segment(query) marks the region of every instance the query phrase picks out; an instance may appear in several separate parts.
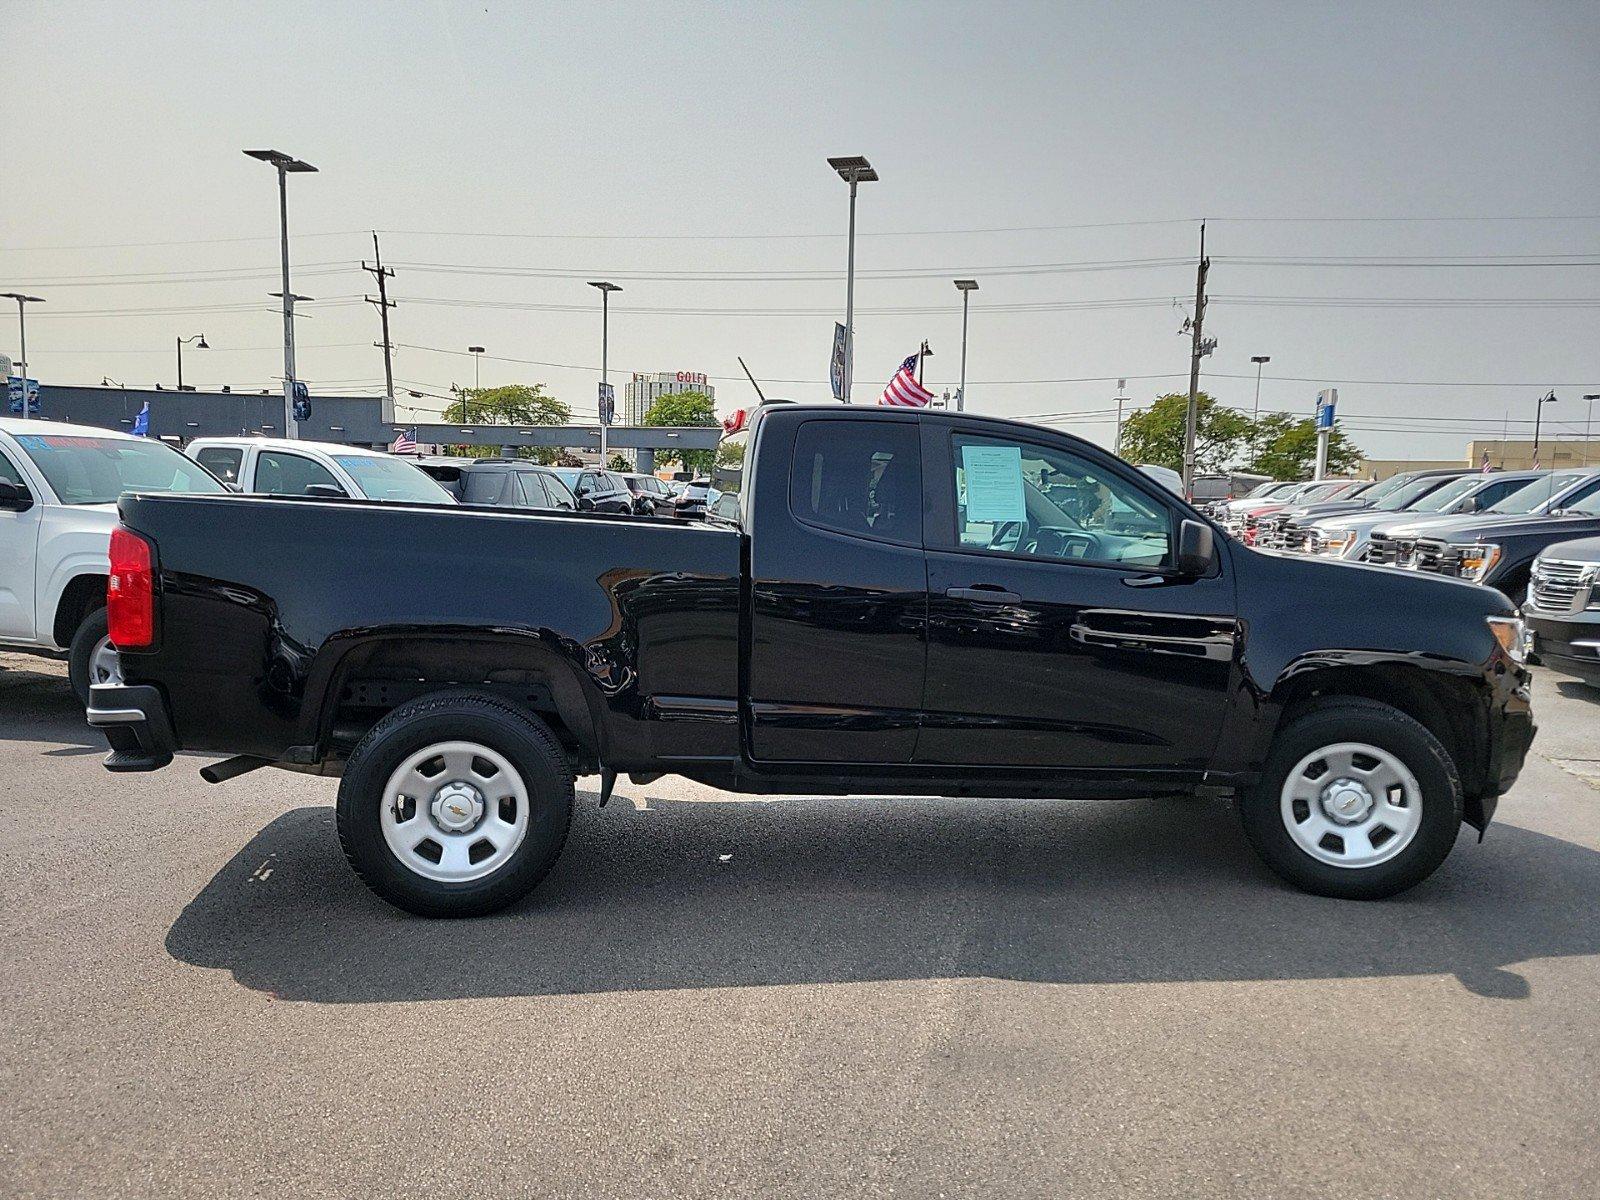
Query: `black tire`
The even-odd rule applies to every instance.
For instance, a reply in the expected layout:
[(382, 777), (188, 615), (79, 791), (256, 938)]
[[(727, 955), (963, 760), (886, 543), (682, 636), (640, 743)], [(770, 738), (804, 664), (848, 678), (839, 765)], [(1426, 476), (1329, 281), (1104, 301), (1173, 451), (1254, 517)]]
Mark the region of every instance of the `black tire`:
[(90, 702), (91, 666), (95, 649), (108, 635), (108, 615), (103, 605), (85, 614), (69, 645), (68, 666), (69, 683), (80, 702), (87, 708)]
[[(1462, 788), (1454, 763), (1440, 741), (1419, 722), (1389, 705), (1364, 698), (1329, 699), (1298, 716), (1276, 736), (1257, 789), (1241, 796), (1240, 811), (1246, 836), (1262, 859), (1285, 880), (1310, 893), (1337, 898), (1367, 900), (1385, 898), (1407, 890), (1432, 874), (1448, 856), (1457, 838), (1463, 814)], [(1364, 743), (1392, 754), (1411, 772), (1421, 790), (1421, 821), (1410, 843), (1392, 859), (1366, 867), (1330, 865), (1315, 858), (1291, 838), (1282, 809), (1281, 793), (1289, 774), (1307, 754), (1342, 741)]]
[[(551, 731), (537, 716), (495, 696), (471, 691), (452, 691), (419, 698), (390, 712), (365, 735), (347, 762), (337, 799), (337, 826), (344, 853), (362, 880), (383, 899), (406, 911), (428, 917), (470, 917), (494, 912), (522, 898), (548, 874), (564, 846), (570, 825), (574, 784), (570, 761)], [(526, 835), (504, 864), (485, 877), (467, 882), (443, 882), (427, 878), (405, 865), (391, 850), (382, 832), (381, 813), (385, 788), (392, 773), (408, 757), (432, 744), (452, 740), (474, 740), (506, 757), (521, 776), (530, 802)]]

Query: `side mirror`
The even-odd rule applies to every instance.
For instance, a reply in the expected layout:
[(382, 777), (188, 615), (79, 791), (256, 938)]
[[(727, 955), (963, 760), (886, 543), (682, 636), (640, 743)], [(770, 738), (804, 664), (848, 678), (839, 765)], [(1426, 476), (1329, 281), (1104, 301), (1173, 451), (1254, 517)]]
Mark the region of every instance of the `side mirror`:
[(306, 486), (303, 494), (310, 497), (330, 499), (339, 499), (348, 498), (348, 494), (340, 487), (336, 485), (314, 483)]
[(34, 500), (29, 490), (23, 485), (0, 481), (0, 510), (22, 513), (34, 506)]
[(1480, 509), (1478, 498), (1469, 496), (1461, 501), (1457, 509), (1458, 513), (1466, 514), (1478, 512)]
[(1201, 577), (1210, 574), (1216, 560), (1213, 532), (1209, 525), (1190, 519), (1184, 519), (1180, 525), (1176, 566), (1179, 573), (1187, 577)]

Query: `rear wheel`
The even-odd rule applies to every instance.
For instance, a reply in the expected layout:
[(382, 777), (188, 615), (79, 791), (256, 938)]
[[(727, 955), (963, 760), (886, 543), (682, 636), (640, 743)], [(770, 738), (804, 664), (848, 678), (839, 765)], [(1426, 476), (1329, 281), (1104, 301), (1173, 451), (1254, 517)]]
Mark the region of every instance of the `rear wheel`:
[(106, 608), (102, 606), (93, 610), (83, 618), (69, 648), (68, 665), (69, 682), (80, 701), (86, 708), (90, 701), (90, 686), (94, 683), (114, 683), (122, 681), (117, 651), (110, 641)]
[(1389, 705), (1363, 699), (1331, 700), (1299, 716), (1278, 734), (1257, 789), (1240, 802), (1246, 834), (1258, 853), (1280, 876), (1309, 892), (1338, 898), (1375, 899), (1397, 894), (1426, 878), (1446, 859), (1458, 834), (1463, 808), (1459, 778), (1447, 751), (1423, 725)]
[(551, 732), (536, 716), (488, 694), (456, 691), (418, 699), (391, 712), (363, 738), (346, 765), (337, 805), (338, 830), (347, 857), (362, 879), (385, 900), (407, 911), (430, 917), (483, 915), (515, 902), (540, 882), (554, 864), (566, 839), (574, 797), (569, 761)]

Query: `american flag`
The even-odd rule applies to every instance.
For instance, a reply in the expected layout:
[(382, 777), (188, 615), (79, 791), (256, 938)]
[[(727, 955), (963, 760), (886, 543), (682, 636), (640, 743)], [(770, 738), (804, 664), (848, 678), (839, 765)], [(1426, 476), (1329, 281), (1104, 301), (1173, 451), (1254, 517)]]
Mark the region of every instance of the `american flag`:
[(912, 407), (926, 407), (934, 396), (916, 379), (916, 371), (920, 355), (914, 354), (905, 360), (885, 389), (879, 401), (880, 405)]
[(417, 444), (415, 438), (415, 428), (400, 431), (390, 447), (390, 451), (397, 454), (417, 452)]

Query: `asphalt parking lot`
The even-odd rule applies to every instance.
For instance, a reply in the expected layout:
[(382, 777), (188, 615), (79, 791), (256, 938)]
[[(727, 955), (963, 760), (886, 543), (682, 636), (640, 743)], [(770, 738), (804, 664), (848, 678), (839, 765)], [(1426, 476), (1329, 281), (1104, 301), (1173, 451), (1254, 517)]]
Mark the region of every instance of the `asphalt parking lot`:
[(1358, 906), (1294, 893), (1253, 859), (1226, 805), (1172, 800), (1101, 803), (740, 799), (669, 780), (631, 787), (602, 811), (587, 780), (566, 854), (548, 883), (511, 911), (479, 921), (431, 924), (388, 909), (345, 868), (332, 828), (333, 782), (266, 771), (212, 788), (187, 758), (160, 774), (111, 777), (55, 663), (0, 655), (0, 968), (0, 1195), (27, 1196), (1133, 1195), (1594, 1196), (1600, 1155), (1600, 692), (1541, 670), (1536, 751), (1481, 847), (1468, 830), (1439, 874), (1399, 900)]

